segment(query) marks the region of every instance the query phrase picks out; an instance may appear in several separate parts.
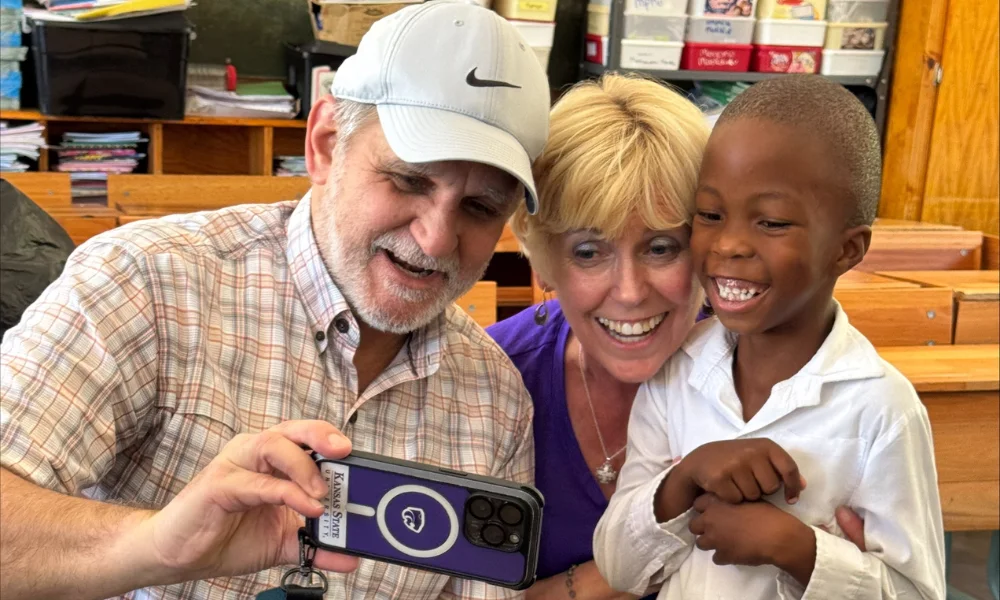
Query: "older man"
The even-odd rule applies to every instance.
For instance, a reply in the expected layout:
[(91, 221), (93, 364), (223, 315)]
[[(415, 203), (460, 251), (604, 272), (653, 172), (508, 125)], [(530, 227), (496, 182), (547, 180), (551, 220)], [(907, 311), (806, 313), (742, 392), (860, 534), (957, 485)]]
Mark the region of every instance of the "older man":
[[(531, 403), (517, 372), (496, 345), (452, 302), (481, 277), (506, 220), (519, 201), (536, 202), (529, 164), (545, 143), (549, 99), (546, 78), (530, 48), (505, 20), (471, 4), (432, 2), (405, 9), (377, 23), (336, 75), (332, 98), (319, 102), (310, 114), (305, 150), (313, 190), (297, 204), (253, 205), (138, 224), (96, 238), (75, 252), (61, 276), (6, 335), (0, 353), (1, 553), (2, 597), (102, 598), (124, 594), (144, 598), (244, 598), (279, 583), (282, 565), (297, 562), (296, 531), (304, 515), (319, 516), (325, 488), (301, 443), (329, 456), (343, 456), (353, 448), (523, 482), (532, 480)], [(503, 593), (481, 584), (321, 551), (316, 566), (345, 574), (331, 575), (329, 597), (433, 598), (442, 595), (476, 599)]]

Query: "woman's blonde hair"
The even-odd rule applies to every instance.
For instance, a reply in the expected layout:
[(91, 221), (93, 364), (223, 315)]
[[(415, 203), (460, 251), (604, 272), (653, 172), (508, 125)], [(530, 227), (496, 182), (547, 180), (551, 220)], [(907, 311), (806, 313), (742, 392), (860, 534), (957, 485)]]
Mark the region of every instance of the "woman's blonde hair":
[(694, 198), (698, 174), (709, 130), (699, 109), (681, 95), (657, 82), (640, 76), (609, 74), (596, 81), (582, 82), (566, 93), (551, 110), (549, 140), (532, 168), (539, 197), (539, 213), (532, 216), (521, 205), (511, 219), (511, 226), (532, 266), (544, 278), (548, 276), (548, 244), (554, 236), (577, 229), (596, 229), (611, 240), (620, 237), (632, 215), (639, 215), (647, 227), (658, 231), (690, 223), (694, 212)]

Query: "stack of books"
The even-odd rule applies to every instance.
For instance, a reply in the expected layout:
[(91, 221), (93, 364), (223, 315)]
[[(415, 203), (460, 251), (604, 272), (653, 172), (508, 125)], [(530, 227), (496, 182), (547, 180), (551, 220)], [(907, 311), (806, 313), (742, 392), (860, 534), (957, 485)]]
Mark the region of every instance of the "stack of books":
[(99, 133), (65, 133), (57, 150), (58, 158), (57, 171), (70, 173), (73, 200), (90, 202), (107, 203), (107, 174), (126, 174), (134, 172), (146, 155), (141, 150), (140, 145), (149, 142), (137, 131), (125, 132)]
[(274, 174), (277, 176), (306, 176), (307, 173), (304, 156), (280, 156), (275, 159), (277, 164)]
[(17, 126), (10, 126), (8, 122), (2, 121), (0, 125), (0, 172), (25, 172), (38, 161), (40, 154), (45, 148), (44, 127), (41, 123), (35, 122)]

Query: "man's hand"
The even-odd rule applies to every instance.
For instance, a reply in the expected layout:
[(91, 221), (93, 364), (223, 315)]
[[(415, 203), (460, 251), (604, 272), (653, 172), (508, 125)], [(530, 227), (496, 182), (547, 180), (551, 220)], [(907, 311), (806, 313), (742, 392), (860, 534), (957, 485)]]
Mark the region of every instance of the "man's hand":
[(696, 545), (701, 550), (714, 551), (713, 562), (720, 565), (733, 564), (755, 566), (770, 564), (783, 569), (805, 586), (811, 576), (815, 561), (816, 549), (815, 535), (812, 529), (790, 514), (765, 501), (744, 503), (735, 505), (724, 502), (714, 495), (705, 493), (695, 501), (694, 508), (699, 514), (693, 518), (689, 526), (690, 531), (697, 536)]
[[(133, 537), (144, 542), (152, 549), (155, 568), (162, 569), (165, 580), (181, 581), (251, 573), (282, 564), (296, 564), (298, 559), (297, 531), (304, 521), (300, 515), (319, 517), (324, 507), (319, 501), (329, 492), (315, 463), (300, 445), (304, 445), (329, 458), (341, 458), (350, 453), (352, 443), (334, 427), (324, 421), (287, 421), (258, 434), (237, 436), (166, 506), (145, 521)], [(357, 567), (357, 558), (321, 551), (316, 554), (314, 565), (321, 570), (350, 571)]]

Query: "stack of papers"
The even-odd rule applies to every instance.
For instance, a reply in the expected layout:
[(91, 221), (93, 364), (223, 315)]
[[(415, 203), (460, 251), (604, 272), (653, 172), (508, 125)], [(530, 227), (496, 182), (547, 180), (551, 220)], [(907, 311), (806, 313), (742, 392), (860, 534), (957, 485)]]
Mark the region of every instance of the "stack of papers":
[(297, 99), (283, 90), (278, 91), (271, 89), (266, 90), (273, 93), (252, 94), (224, 91), (198, 86), (189, 86), (187, 92), (186, 115), (250, 118), (291, 119), (298, 115)]
[(0, 172), (26, 172), (33, 162), (37, 161), (41, 152), (46, 146), (44, 138), (44, 126), (37, 122), (13, 127), (3, 120), (0, 124)]
[(274, 174), (277, 176), (306, 176), (307, 174), (304, 156), (280, 156), (276, 158), (277, 166)]
[(186, 10), (191, 4), (191, 0), (38, 0), (47, 8), (43, 9), (26, 8), (24, 12), (32, 19), (52, 22), (103, 21), (132, 18), (156, 14)]
[(132, 173), (146, 155), (140, 151), (140, 144), (147, 142), (137, 130), (130, 132), (84, 133), (69, 132), (63, 135), (62, 142), (58, 148), (58, 171), (71, 173), (71, 194), (74, 199), (84, 199), (88, 201), (106, 201), (107, 189), (107, 174), (123, 174)]

